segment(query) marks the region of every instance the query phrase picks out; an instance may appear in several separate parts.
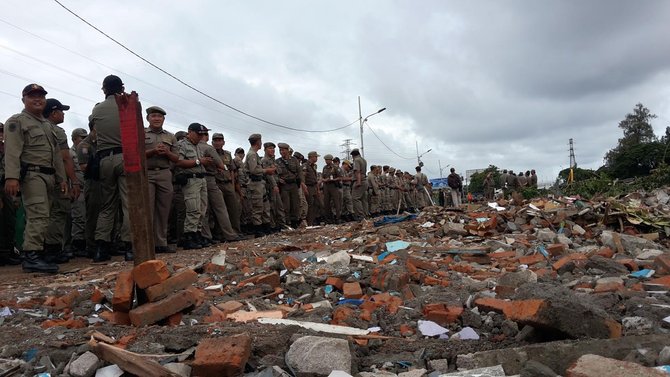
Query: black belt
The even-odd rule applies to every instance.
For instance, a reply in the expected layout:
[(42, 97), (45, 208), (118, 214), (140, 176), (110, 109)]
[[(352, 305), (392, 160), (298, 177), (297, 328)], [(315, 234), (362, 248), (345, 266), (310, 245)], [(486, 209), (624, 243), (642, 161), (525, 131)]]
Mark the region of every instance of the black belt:
[(263, 176), (258, 176), (250, 175), (249, 177), (251, 181), (255, 182), (259, 182), (263, 180)]
[(284, 182), (284, 184), (292, 184), (297, 183), (297, 180), (295, 179), (285, 179)]
[(115, 148), (111, 148), (98, 151), (97, 152), (98, 157), (105, 157), (123, 153), (122, 152), (122, 147), (113, 147)]
[(148, 168), (148, 170), (153, 171), (157, 171), (169, 169), (169, 167), (155, 167), (153, 168)]
[(44, 174), (50, 175), (54, 175), (56, 171), (56, 169), (52, 167), (35, 166), (33, 165), (34, 166), (29, 166), (25, 169), (28, 171), (38, 172)]
[(180, 174), (180, 176), (182, 176), (188, 179), (193, 178), (204, 178), (205, 176), (205, 174), (203, 173), (190, 173), (186, 174)]

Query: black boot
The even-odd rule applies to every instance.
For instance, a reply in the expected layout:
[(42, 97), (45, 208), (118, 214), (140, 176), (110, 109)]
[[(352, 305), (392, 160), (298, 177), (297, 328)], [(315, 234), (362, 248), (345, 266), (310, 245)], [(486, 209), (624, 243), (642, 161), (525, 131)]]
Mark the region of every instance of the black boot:
[(134, 253), (131, 242), (123, 242), (122, 246), (120, 251), (123, 253), (125, 262), (126, 261), (133, 261), (134, 257)]
[(200, 243), (196, 242), (196, 238), (195, 240), (196, 234), (193, 232), (187, 232), (182, 235), (183, 241), (183, 247), (185, 250), (194, 249), (201, 249), (202, 247)]
[(58, 265), (54, 263), (47, 262), (44, 258), (44, 253), (41, 251), (26, 251), (23, 253), (22, 268), (24, 272), (31, 272), (54, 273), (58, 273)]
[(14, 252), (14, 250), (0, 250), (0, 266), (9, 265), (17, 265), (21, 264), (21, 259), (19, 255)]
[(97, 247), (94, 253), (93, 258), (93, 262), (101, 262), (110, 260), (111, 258), (109, 251), (112, 243), (100, 240), (96, 240)]
[(70, 259), (67, 254), (63, 252), (61, 246), (58, 244), (44, 244), (44, 260), (49, 263), (53, 263), (60, 264), (67, 263)]
[(86, 248), (86, 240), (76, 239), (72, 241), (71, 248), (75, 257), (87, 257), (88, 255)]

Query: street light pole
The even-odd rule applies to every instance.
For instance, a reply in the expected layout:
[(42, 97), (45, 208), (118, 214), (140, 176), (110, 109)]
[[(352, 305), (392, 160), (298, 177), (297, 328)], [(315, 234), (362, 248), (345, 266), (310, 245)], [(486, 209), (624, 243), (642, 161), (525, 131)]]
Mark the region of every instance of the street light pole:
[(369, 115), (364, 118), (362, 116), (360, 98), (360, 96), (358, 96), (359, 115), (360, 135), (360, 149), (361, 155), (364, 159), (365, 157), (363, 139), (363, 126), (365, 122), (367, 122), (368, 118), (372, 116), (382, 112), (386, 110), (386, 107), (382, 108), (375, 112)]
[(428, 149), (428, 150), (421, 154), (419, 154), (418, 143), (418, 141), (415, 141), (416, 146), (417, 158), (417, 162), (418, 166), (422, 166), (422, 164), (420, 158), (424, 155), (432, 151), (432, 149)]

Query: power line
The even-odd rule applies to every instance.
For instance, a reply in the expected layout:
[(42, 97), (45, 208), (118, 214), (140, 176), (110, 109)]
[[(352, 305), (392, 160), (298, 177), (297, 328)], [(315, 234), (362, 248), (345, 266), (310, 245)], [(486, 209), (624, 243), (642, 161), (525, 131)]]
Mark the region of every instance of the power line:
[(77, 18), (95, 30), (121, 47), (144, 62), (185, 86), (194, 91), (236, 112), (266, 124), (290, 130), (303, 132), (318, 133), (323, 133), (337, 131), (348, 127), (359, 121), (358, 119), (344, 126), (327, 130), (305, 130), (279, 124), (253, 115), (226, 103), (198, 89), (138, 54), (97, 27), (64, 5), (58, 0), (54, 0), (58, 5)]
[(415, 158), (413, 157), (405, 157), (398, 154), (385, 144), (378, 136), (366, 121), (365, 123), (368, 128), (373, 134), (388, 150), (401, 159), (412, 160)]

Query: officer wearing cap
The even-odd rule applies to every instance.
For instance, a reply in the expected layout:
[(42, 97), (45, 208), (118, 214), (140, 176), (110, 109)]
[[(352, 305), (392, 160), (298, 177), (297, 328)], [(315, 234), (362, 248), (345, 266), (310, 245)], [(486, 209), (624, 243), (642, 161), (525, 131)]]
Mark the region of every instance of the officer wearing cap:
[(359, 221), (366, 217), (368, 212), (367, 191), (367, 183), (366, 179), (367, 163), (365, 159), (360, 154), (359, 149), (354, 149), (350, 152), (353, 159), (353, 177), (354, 177), (352, 189), (352, 196), (355, 220)]
[(219, 171), (215, 174), (216, 182), (223, 195), (230, 221), (233, 230), (239, 234), (241, 232), (240, 221), (240, 201), (236, 191), (236, 176), (237, 166), (230, 151), (223, 149), (226, 142), (222, 133), (214, 133), (212, 136), (212, 144), (223, 163), (224, 169)]
[(42, 113), (46, 105), (46, 90), (37, 84), (30, 84), (22, 90), (23, 111), (10, 117), (5, 123), (5, 181), (4, 186), (6, 194), (13, 197), (20, 191), (25, 211), (26, 222), (22, 250), (22, 267), (25, 272), (41, 272), (54, 273), (58, 271), (58, 264), (48, 261), (44, 252), (44, 242), (49, 221), (51, 203), (55, 200), (53, 187), (59, 187), (61, 193), (67, 193), (67, 182), (62, 159), (54, 135), (54, 129), (51, 123), (43, 118)]
[(300, 226), (302, 227), (307, 225), (307, 221), (308, 208), (307, 199), (308, 191), (307, 187), (305, 183), (305, 173), (306, 169), (305, 165), (309, 163), (300, 152), (296, 151), (292, 154), (298, 161), (300, 163), (302, 175), (302, 181), (299, 192), (300, 198)]
[(290, 154), (290, 146), (286, 143), (278, 143), (280, 153), (280, 157), (276, 159), (278, 184), (287, 222), (290, 222), (291, 227), (296, 228), (300, 225), (300, 188), (304, 179), (302, 170), (300, 166), (300, 161), (295, 157)]
[[(81, 186), (82, 191), (77, 199), (72, 200), (70, 215), (66, 224), (65, 231), (65, 246), (70, 245), (70, 249), (74, 256), (85, 256), (86, 245), (85, 240), (86, 208), (84, 186)], [(75, 175), (80, 183), (84, 184), (85, 180), (84, 173), (81, 168), (77, 155), (77, 146), (88, 136), (88, 132), (82, 128), (77, 128), (72, 131), (71, 138), (73, 144), (69, 151), (70, 156), (74, 164)]]
[[(272, 175), (265, 175), (266, 187), (266, 197), (264, 201), (264, 213), (263, 217), (264, 231), (268, 233), (280, 231), (282, 226), (286, 224), (285, 215), (276, 173)], [(277, 167), (275, 159), (275, 153), (276, 145), (272, 142), (267, 142), (263, 144), (264, 150), (264, 155), (261, 160), (261, 164), (263, 168)]]
[[(342, 172), (333, 162), (333, 156), (330, 154), (323, 156), (326, 163), (322, 170), (321, 181), (323, 185), (323, 204), (324, 202), (323, 214), (328, 220), (336, 224), (341, 222), (341, 209), (342, 199), (340, 191)], [(333, 219), (333, 212), (335, 217)]]
[(316, 224), (316, 220), (320, 213), (321, 209), (319, 197), (322, 194), (318, 185), (317, 168), (316, 163), (319, 156), (316, 151), (310, 151), (306, 161), (303, 165), (303, 169), (305, 180), (305, 184), (307, 188), (306, 198), (308, 206), (307, 220), (307, 224), (311, 226)]
[(176, 181), (182, 185), (186, 210), (184, 223), (183, 244), (183, 249), (198, 249), (202, 248), (202, 237), (200, 233), (202, 227), (202, 223), (207, 205), (207, 185), (205, 179), (205, 166), (214, 164), (214, 159), (210, 156), (204, 156), (202, 149), (198, 147), (203, 134), (207, 134), (208, 131), (206, 127), (198, 123), (189, 124), (187, 136), (178, 143), (179, 151), (179, 159), (176, 164)]
[(368, 197), (369, 211), (370, 215), (375, 216), (379, 213), (380, 209), (380, 200), (378, 180), (378, 169), (377, 165), (371, 165), (369, 173), (367, 177), (368, 189)]
[(240, 230), (245, 233), (251, 233), (251, 229), (249, 229), (251, 222), (251, 205), (248, 199), (248, 184), (249, 180), (247, 170), (246, 172), (244, 157), (245, 159), (245, 152), (242, 147), (238, 147), (235, 151), (233, 161), (236, 168), (235, 177), (236, 187), (235, 187), (237, 195), (239, 199), (240, 207)]
[[(15, 204), (9, 196), (5, 194), (4, 190), (0, 190), (0, 266), (5, 265), (16, 265), (21, 263), (19, 256), (14, 253), (14, 238), (15, 234), (16, 212)], [(0, 122), (0, 185), (4, 186), (4, 124)]]
[(342, 163), (342, 175), (341, 179), (343, 187), (342, 190), (342, 200), (343, 216), (346, 220), (350, 221), (354, 221), (353, 201), (352, 199), (351, 188), (353, 180), (353, 174), (352, 165), (349, 160), (344, 160)]
[(380, 176), (380, 183), (381, 203), (382, 213), (387, 214), (391, 213), (393, 205), (391, 204), (392, 200), (390, 199), (389, 178), (389, 165), (383, 165), (382, 172)]
[(97, 157), (100, 161), (99, 178), (102, 190), (102, 207), (97, 220), (95, 239), (97, 247), (93, 257), (94, 262), (109, 260), (115, 251), (112, 242), (116, 216), (121, 208), (123, 215), (120, 231), (120, 237), (123, 244), (121, 250), (127, 260), (132, 260), (132, 246), (130, 240), (130, 231), (128, 211), (128, 193), (125, 179), (122, 149), (119, 109), (115, 98), (124, 94), (124, 84), (118, 76), (110, 75), (103, 80), (102, 89), (106, 99), (94, 107), (88, 121), (96, 129), (97, 137)]
[(414, 177), (416, 185), (417, 194), (416, 195), (416, 201), (415, 203), (417, 208), (420, 209), (426, 206), (430, 201), (427, 195), (428, 183), (428, 179), (426, 175), (421, 171), (421, 166), (415, 166), (416, 173)]
[(160, 106), (151, 106), (146, 109), (146, 116), (149, 126), (145, 128), (145, 151), (148, 183), (149, 187), (149, 209), (153, 219), (153, 230), (155, 249), (155, 253), (166, 253), (172, 250), (168, 248), (167, 236), (168, 218), (173, 196), (172, 167), (179, 159), (178, 153), (177, 140), (173, 134), (163, 128), (166, 112)]
[(208, 202), (202, 223), (201, 233), (204, 237), (200, 240), (204, 248), (219, 241), (213, 241), (213, 233), (210, 224), (210, 219), (213, 218), (217, 236), (222, 235), (224, 240), (229, 242), (241, 240), (241, 238), (232, 227), (227, 208), (223, 195), (217, 184), (215, 176), (218, 172), (222, 171), (226, 168), (221, 158), (213, 146), (207, 144), (209, 137), (208, 132), (201, 135), (201, 141), (198, 146), (202, 152), (203, 156), (212, 157), (214, 163), (205, 167), (206, 172), (205, 176)]
[(97, 218), (102, 206), (102, 187), (99, 178), (100, 163), (97, 153), (97, 140), (95, 128), (93, 124), (89, 123), (90, 132), (77, 146), (76, 150), (78, 162), (84, 176), (85, 223), (84, 236), (86, 244), (86, 252), (79, 252), (78, 256), (86, 256), (92, 258), (97, 248), (95, 240), (95, 235), (97, 224)]
[(254, 232), (258, 237), (266, 234), (263, 228), (263, 213), (264, 209), (263, 204), (265, 193), (265, 188), (264, 175), (272, 175), (276, 172), (276, 167), (263, 168), (258, 153), (262, 146), (261, 134), (253, 134), (249, 136), (250, 148), (246, 155), (245, 164), (245, 168), (248, 174), (249, 179), (248, 188), (248, 193), (251, 209), (251, 223)]
[[(60, 126), (64, 121), (64, 111), (70, 110), (70, 106), (64, 105), (58, 100), (53, 98), (46, 99), (46, 104), (42, 116), (51, 123), (55, 133), (56, 142), (65, 168), (66, 174), (69, 178), (70, 188), (69, 192), (64, 193), (54, 187), (54, 195), (57, 199), (52, 202), (50, 221), (45, 239), (44, 249), (48, 259), (60, 263), (66, 263), (73, 255), (69, 243), (71, 239), (70, 235), (65, 236), (65, 230), (71, 228), (68, 220), (71, 210), (71, 200), (78, 199), (80, 192), (81, 184), (75, 173), (74, 163), (71, 155), (65, 130)], [(67, 239), (68, 243), (64, 242)]]
[[(182, 185), (176, 181), (175, 169), (177, 165), (173, 165), (172, 171), (173, 173), (173, 200), (171, 204), (168, 226), (168, 244), (172, 245), (177, 243), (177, 246), (181, 246), (181, 241), (185, 216), (185, 206)], [(186, 138), (187, 132), (183, 131), (179, 131), (174, 134), (178, 142)]]

